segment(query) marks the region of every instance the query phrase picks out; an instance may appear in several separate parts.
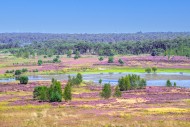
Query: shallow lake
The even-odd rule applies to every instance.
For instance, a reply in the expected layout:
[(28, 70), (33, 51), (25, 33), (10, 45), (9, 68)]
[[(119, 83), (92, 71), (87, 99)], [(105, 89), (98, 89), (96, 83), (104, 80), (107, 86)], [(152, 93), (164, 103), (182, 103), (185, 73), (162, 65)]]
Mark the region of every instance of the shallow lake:
[[(190, 74), (186, 73), (159, 73), (155, 74), (137, 73), (101, 73), (97, 74), (83, 74), (83, 77), (84, 81), (92, 81), (98, 83), (99, 79), (102, 79), (102, 83), (109, 83), (113, 85), (115, 85), (118, 83), (118, 79), (129, 74), (136, 74), (141, 76), (141, 78), (143, 78), (147, 80), (147, 86), (165, 86), (166, 82), (166, 80), (170, 79), (172, 83), (176, 82), (177, 84), (177, 86), (183, 87), (190, 88)], [(32, 81), (47, 81), (52, 79), (53, 78), (57, 79), (58, 80), (67, 80), (68, 78), (68, 74), (61, 74), (57, 75), (43, 75), (33, 76), (29, 76), (29, 80)], [(6, 79), (0, 79), (0, 82), (12, 82), (16, 80), (13, 78), (8, 78)], [(71, 74), (71, 76), (75, 76), (75, 74)]]

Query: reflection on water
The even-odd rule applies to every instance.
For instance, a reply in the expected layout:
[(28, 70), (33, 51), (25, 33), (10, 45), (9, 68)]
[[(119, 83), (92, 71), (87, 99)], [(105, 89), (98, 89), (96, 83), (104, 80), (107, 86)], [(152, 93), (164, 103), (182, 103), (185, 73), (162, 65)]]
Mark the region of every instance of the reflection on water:
[[(120, 78), (129, 74), (136, 74), (141, 76), (141, 78), (145, 78), (147, 81), (147, 85), (150, 86), (165, 86), (166, 80), (171, 80), (171, 82), (176, 82), (178, 86), (185, 87), (186, 87), (190, 88), (190, 74), (182, 73), (160, 73), (154, 74), (136, 73), (101, 73), (99, 74), (83, 74), (83, 79), (86, 81), (90, 81), (97, 82), (98, 84), (99, 79), (102, 79), (103, 81), (103, 83), (109, 83), (109, 82), (114, 85), (117, 84), (119, 78)], [(67, 80), (68, 78), (68, 74), (62, 74), (58, 75), (45, 75), (33, 76), (29, 76), (29, 80), (32, 81), (38, 81), (42, 80), (45, 81), (50, 80), (53, 78), (57, 79), (58, 80)], [(13, 78), (9, 78), (7, 79), (1, 79), (0, 82), (11, 82), (16, 80)], [(71, 76), (75, 76), (75, 74), (71, 74)]]

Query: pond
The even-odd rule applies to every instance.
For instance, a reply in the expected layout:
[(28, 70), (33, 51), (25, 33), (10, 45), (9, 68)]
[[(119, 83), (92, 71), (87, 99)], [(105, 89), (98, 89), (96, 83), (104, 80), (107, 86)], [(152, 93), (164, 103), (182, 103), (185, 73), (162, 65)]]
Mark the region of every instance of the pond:
[[(170, 79), (172, 83), (176, 82), (177, 84), (177, 86), (183, 87), (190, 88), (190, 74), (186, 73), (158, 73), (154, 74), (138, 73), (101, 73), (97, 74), (83, 74), (83, 77), (84, 81), (92, 81), (98, 83), (99, 79), (102, 79), (102, 83), (109, 83), (113, 85), (115, 85), (118, 83), (118, 79), (129, 74), (136, 74), (141, 76), (141, 78), (143, 78), (147, 80), (147, 86), (165, 86), (166, 82), (166, 80)], [(43, 75), (33, 76), (29, 76), (29, 80), (32, 81), (47, 81), (52, 79), (53, 78), (57, 79), (58, 80), (67, 80), (68, 78), (68, 74), (61, 74), (57, 75)], [(13, 78), (8, 78), (6, 79), (0, 79), (0, 82), (12, 82), (16, 80)], [(75, 74), (71, 74), (71, 76), (75, 76)]]

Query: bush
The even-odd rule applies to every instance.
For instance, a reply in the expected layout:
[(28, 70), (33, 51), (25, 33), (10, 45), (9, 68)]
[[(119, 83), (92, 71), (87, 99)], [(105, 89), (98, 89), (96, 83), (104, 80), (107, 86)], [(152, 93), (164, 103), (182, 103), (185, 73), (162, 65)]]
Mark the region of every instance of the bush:
[(112, 57), (111, 55), (108, 59), (108, 63), (113, 63), (114, 61), (113, 55)]
[(78, 73), (76, 77), (79, 81), (79, 84), (81, 84), (83, 80), (83, 78), (81, 74), (82, 73)]
[(119, 59), (118, 62), (123, 65), (124, 63), (122, 59)]
[(58, 59), (61, 57), (58, 55), (55, 57)]
[(49, 99), (49, 90), (47, 86), (38, 86), (34, 88), (33, 94), (33, 98), (36, 99), (37, 99), (41, 101), (48, 101)]
[(56, 80), (52, 79), (52, 83), (49, 89), (49, 95), (50, 99), (49, 97), (50, 102), (61, 102), (62, 100), (62, 94), (61, 83)]
[(127, 91), (125, 90), (135, 89), (139, 88), (140, 89), (146, 86), (146, 80), (140, 78), (140, 76), (134, 74), (132, 75), (128, 75), (124, 77), (121, 77), (118, 81), (119, 87), (121, 91)]
[(144, 86), (145, 88), (147, 84), (145, 79), (141, 79), (140, 84), (139, 82), (139, 87), (141, 90)]
[(76, 54), (74, 57), (75, 60), (79, 58)]
[(38, 72), (38, 69), (34, 69), (36, 70), (33, 70), (33, 72)]
[(128, 76), (124, 77), (123, 77), (118, 80), (120, 90), (123, 91), (129, 90), (131, 86), (130, 84), (130, 80)]
[(29, 71), (25, 68), (24, 67), (21, 71), (24, 73)]
[(102, 91), (100, 94), (101, 96), (102, 97), (106, 99), (110, 98), (111, 96), (111, 86), (108, 82), (108, 84), (104, 84)]
[(15, 73), (15, 75), (21, 75), (21, 70), (16, 70)]
[(172, 87), (172, 84), (170, 80), (167, 80), (166, 85), (168, 87)]
[(47, 58), (46, 54), (44, 57), (45, 58)]
[(80, 52), (78, 50), (75, 54), (74, 59), (76, 59), (80, 58)]
[(175, 81), (174, 83), (174, 87), (177, 87), (177, 85)]
[(72, 51), (70, 49), (67, 53), (67, 57), (70, 58), (72, 54)]
[(146, 67), (145, 72), (150, 73), (151, 73), (151, 68), (147, 68)]
[(122, 96), (122, 92), (120, 90), (119, 86), (117, 85), (115, 89), (114, 96), (117, 97), (121, 97)]
[(155, 73), (157, 71), (157, 67), (152, 67), (152, 71)]
[(99, 61), (103, 61), (105, 59), (102, 57), (103, 56), (99, 57)]
[(41, 100), (39, 101), (44, 101), (57, 102), (61, 102), (62, 100), (62, 94), (61, 83), (54, 79), (52, 79), (52, 83), (50, 87), (49, 88), (45, 86), (38, 86), (34, 88), (33, 94), (33, 98), (36, 99)]
[(27, 76), (22, 76), (20, 77), (19, 78), (20, 84), (27, 84), (29, 79), (28, 78)]
[(53, 63), (58, 63), (59, 61), (59, 59), (58, 58), (54, 58), (53, 61)]
[(38, 60), (38, 66), (40, 66), (44, 63), (43, 62), (42, 60)]
[(81, 84), (83, 80), (82, 77), (82, 76), (79, 72), (76, 77), (74, 77), (68, 76), (68, 82), (72, 83), (71, 84), (71, 86), (77, 86)]
[(99, 84), (102, 84), (102, 79), (99, 79)]
[(71, 84), (72, 83), (68, 82), (64, 89), (63, 97), (65, 101), (68, 101), (72, 99), (71, 88)]

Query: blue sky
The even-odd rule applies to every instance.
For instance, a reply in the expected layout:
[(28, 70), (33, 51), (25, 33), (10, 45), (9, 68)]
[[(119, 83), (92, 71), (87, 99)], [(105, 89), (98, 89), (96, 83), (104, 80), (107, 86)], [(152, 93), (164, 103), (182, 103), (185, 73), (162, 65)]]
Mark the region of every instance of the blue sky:
[(0, 32), (32, 32), (55, 33), (131, 33), (140, 31), (145, 32), (179, 32), (190, 31), (190, 0), (0, 0)]

